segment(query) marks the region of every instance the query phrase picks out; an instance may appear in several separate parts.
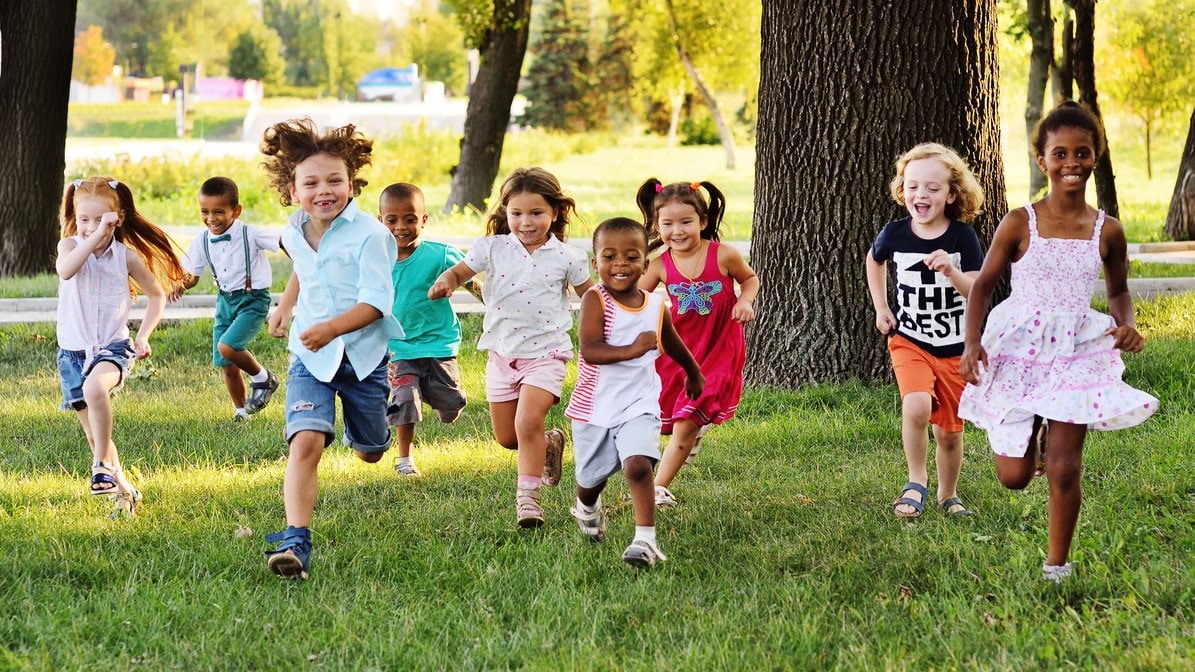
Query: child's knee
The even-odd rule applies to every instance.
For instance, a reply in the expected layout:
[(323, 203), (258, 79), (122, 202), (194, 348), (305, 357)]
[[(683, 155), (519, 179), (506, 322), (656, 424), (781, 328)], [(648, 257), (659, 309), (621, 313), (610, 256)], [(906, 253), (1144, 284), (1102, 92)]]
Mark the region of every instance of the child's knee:
[(379, 462), (385, 453), (380, 451), (369, 452), (365, 452), (357, 450), (354, 450), (354, 454), (357, 459), (363, 462), (371, 464)]
[(928, 425), (933, 409), (933, 398), (928, 392), (912, 392), (905, 395), (902, 400), (902, 416), (904, 421), (923, 426)]
[(217, 350), (221, 356), (227, 359), (235, 355), (245, 351), (236, 349), (224, 342), (220, 342), (217, 346)]
[(653, 479), (652, 462), (647, 457), (641, 456), (632, 456), (623, 462), (623, 469), (626, 480), (630, 483), (636, 483), (649, 482)]

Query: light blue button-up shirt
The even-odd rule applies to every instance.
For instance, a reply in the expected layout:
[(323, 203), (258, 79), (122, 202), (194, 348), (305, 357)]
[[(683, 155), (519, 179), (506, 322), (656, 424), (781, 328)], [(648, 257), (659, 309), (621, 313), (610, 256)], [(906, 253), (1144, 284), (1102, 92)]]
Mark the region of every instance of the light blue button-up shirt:
[[(301, 209), (292, 214), (282, 234), (283, 245), (293, 262), (293, 268), (298, 277), (300, 289), (289, 336), (289, 351), (297, 356), (312, 375), (323, 382), (330, 382), (346, 355), (359, 380), (368, 376), (387, 355), (389, 338), (403, 338), (401, 326), (391, 313), (395, 295), (390, 275), (397, 256), (396, 242), (388, 229), (375, 218), (363, 213), (354, 198), (336, 218), (320, 240), (318, 250), (312, 248), (304, 237), (303, 226), (311, 217)], [(345, 313), (359, 303), (366, 303), (378, 309), (384, 317), (358, 330), (338, 337), (313, 353), (300, 342), (299, 335), (309, 327)]]

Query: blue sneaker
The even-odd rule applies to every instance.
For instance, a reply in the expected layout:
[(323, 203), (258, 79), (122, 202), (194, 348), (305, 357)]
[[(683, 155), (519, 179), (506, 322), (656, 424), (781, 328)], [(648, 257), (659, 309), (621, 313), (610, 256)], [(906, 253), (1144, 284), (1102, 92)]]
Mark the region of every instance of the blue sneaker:
[(309, 528), (301, 528), (289, 526), (283, 531), (265, 536), (267, 543), (279, 543), (277, 549), (265, 551), (268, 557), (268, 567), (274, 573), (284, 578), (299, 578), (304, 580), (308, 578), (309, 560), (312, 549)]

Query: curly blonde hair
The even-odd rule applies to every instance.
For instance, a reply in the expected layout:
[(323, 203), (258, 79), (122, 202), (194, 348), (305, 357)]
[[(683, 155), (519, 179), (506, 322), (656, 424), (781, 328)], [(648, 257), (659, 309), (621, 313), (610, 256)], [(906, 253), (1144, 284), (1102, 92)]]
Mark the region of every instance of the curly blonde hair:
[(905, 206), (903, 187), (905, 170), (909, 162), (931, 158), (938, 159), (950, 172), (950, 191), (955, 197), (954, 202), (946, 204), (945, 213), (948, 218), (970, 223), (980, 212), (985, 201), (984, 192), (968, 165), (954, 149), (938, 143), (920, 143), (898, 157), (895, 163), (896, 174), (890, 183), (890, 192), (894, 200), (901, 206)]
[(265, 132), (259, 150), (268, 158), (260, 164), (266, 172), (270, 186), (280, 194), (280, 203), (286, 207), (293, 204), (290, 192), (296, 166), (315, 154), (328, 154), (344, 161), (353, 186), (353, 195), (358, 197), (368, 182), (358, 175), (360, 170), (371, 163), (372, 141), (356, 130), (356, 126), (349, 124), (320, 133), (313, 119), (307, 117), (281, 122), (270, 127)]

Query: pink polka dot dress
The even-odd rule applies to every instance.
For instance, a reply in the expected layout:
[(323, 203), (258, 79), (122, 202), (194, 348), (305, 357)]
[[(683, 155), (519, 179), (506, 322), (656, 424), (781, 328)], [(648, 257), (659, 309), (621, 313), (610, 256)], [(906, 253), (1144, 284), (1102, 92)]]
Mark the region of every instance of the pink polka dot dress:
[(1113, 338), (1103, 333), (1115, 325), (1113, 318), (1090, 308), (1092, 289), (1102, 267), (1099, 249), (1100, 234), (1105, 216), (1102, 210), (1098, 213), (1091, 239), (1042, 238), (1038, 233), (1035, 211), (1028, 205), (1030, 245), (1020, 260), (1012, 264), (1011, 295), (991, 310), (981, 342), (988, 355), (988, 366), (977, 385), (968, 385), (961, 396), (959, 414), (987, 432), (993, 453), (1014, 458), (1026, 455), (1035, 416), (1075, 424), (1085, 424), (1096, 430), (1112, 430), (1138, 425), (1154, 413), (1159, 400), (1122, 382), (1124, 367), (1120, 352), (1112, 347)]

